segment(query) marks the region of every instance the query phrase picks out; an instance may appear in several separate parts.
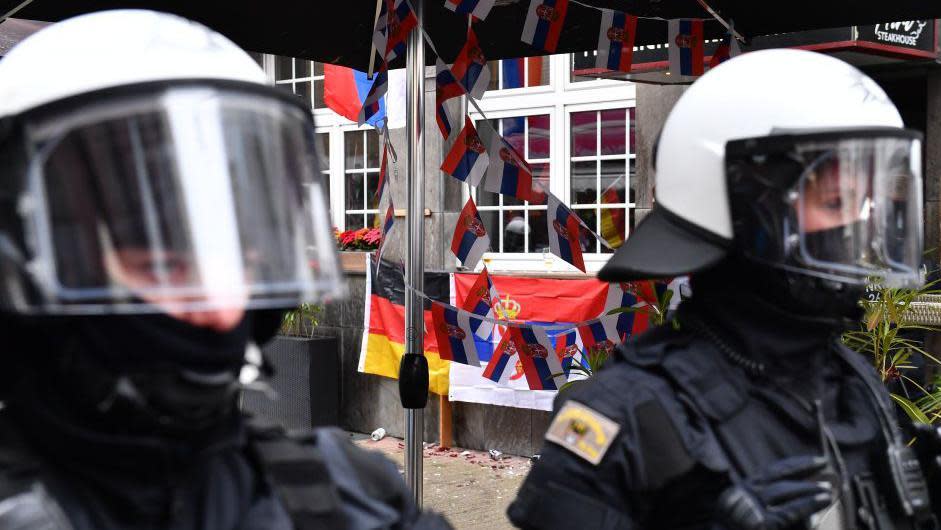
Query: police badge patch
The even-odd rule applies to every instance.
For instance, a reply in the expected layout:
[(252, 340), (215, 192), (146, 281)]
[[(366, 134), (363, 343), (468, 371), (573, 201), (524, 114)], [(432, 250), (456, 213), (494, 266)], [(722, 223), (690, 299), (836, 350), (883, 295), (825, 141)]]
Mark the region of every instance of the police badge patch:
[(546, 434), (545, 439), (557, 444), (594, 465), (598, 465), (613, 442), (620, 429), (620, 425), (592, 409), (580, 403), (568, 400), (555, 417)]

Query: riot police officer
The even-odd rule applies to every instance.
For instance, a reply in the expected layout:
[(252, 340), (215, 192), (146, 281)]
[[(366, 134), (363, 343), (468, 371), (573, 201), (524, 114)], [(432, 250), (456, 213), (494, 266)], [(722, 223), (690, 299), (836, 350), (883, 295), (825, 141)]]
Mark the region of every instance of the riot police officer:
[(888, 96), (867, 76), (835, 58), (804, 51), (774, 50), (748, 53), (715, 68), (687, 89), (667, 118), (658, 147), (656, 206), (598, 275), (608, 282), (691, 275), (692, 297), (681, 304), (672, 322), (629, 341), (597, 375), (559, 395), (541, 454), (507, 514), (521, 528), (685, 529), (690, 528), (769, 530), (808, 528), (891, 529), (936, 527), (920, 463), (901, 434), (888, 395), (868, 360), (840, 344), (841, 331), (861, 317), (860, 299), (872, 277), (890, 286), (919, 287), (922, 238), (920, 134), (907, 130)]
[(157, 12), (126, 10), (85, 15), (52, 25), (19, 44), (0, 63), (0, 322), (3, 328), (3, 411), (0, 415), (0, 528), (85, 530), (142, 529), (446, 528), (446, 521), (416, 509), (393, 464), (354, 447), (339, 430), (323, 430), (292, 437), (275, 428), (250, 425), (237, 409), (239, 377), (248, 344), (272, 337), (283, 309), (343, 295), (318, 164), (311, 111), (302, 101), (266, 85), (266, 75), (249, 56), (224, 37), (196, 23)]

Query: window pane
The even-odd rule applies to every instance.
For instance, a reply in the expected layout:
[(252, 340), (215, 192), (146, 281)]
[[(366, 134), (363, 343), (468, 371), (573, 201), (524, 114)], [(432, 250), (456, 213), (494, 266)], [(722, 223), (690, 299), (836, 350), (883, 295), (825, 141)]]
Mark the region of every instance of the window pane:
[(307, 60), (299, 59), (295, 59), (295, 78), (301, 78), (310, 76), (311, 66), (311, 62)]
[(302, 82), (296, 82), (294, 88), (294, 93), (304, 101), (306, 105), (311, 105), (311, 86), (309, 81), (304, 81)]
[[(600, 212), (600, 228), (599, 235), (606, 240), (609, 245), (615, 249), (619, 247), (623, 244), (625, 237), (625, 218), (626, 210), (623, 208), (602, 208)], [(601, 245), (601, 253), (611, 253), (614, 251), (608, 249), (603, 245)]]
[(550, 163), (533, 163), (531, 165), (533, 172), (533, 189), (532, 200), (528, 202), (531, 205), (546, 205), (548, 194), (550, 187)]
[(595, 69), (596, 65), (596, 51), (584, 51), (586, 52), (572, 53), (571, 60), (570, 82), (581, 82), (594, 80), (595, 78), (588, 76), (581, 76), (575, 75), (575, 71), (583, 71), (587, 69)]
[[(597, 248), (598, 244), (596, 239), (593, 235), (583, 228), (581, 228), (579, 238), (583, 252), (587, 252), (592, 253), (597, 252)], [(596, 209), (575, 209), (574, 211), (584, 222), (590, 230), (597, 232)]]
[(502, 89), (520, 88), (524, 86), (524, 59), (520, 58), (516, 59), (505, 59), (501, 61), (502, 73)]
[(292, 83), (286, 83), (284, 84), (277, 84), (276, 86), (277, 88), (286, 92), (289, 94), (293, 94), (293, 87)]
[(500, 228), (500, 217), (499, 212), (493, 211), (479, 211), (479, 214), (491, 241), (491, 250), (495, 252), (499, 252)]
[(490, 71), (490, 79), (489, 84), (487, 90), (500, 90), (500, 65), (501, 61), (496, 60), (487, 62), (487, 67)]
[(381, 144), (379, 134), (373, 129), (366, 131), (367, 153), (367, 168), (374, 169), (378, 169), (380, 166), (380, 154)]
[(330, 144), (330, 133), (319, 133), (316, 135), (321, 158), (324, 162), (324, 169), (329, 168)]
[(367, 196), (367, 209), (378, 209), (378, 198), (375, 196), (378, 188), (378, 172), (369, 172), (366, 176), (366, 182), (367, 186), (366, 190)]
[(353, 230), (365, 227), (364, 226), (364, 214), (346, 214), (346, 230)]
[(595, 160), (585, 162), (571, 162), (571, 192), (572, 204), (595, 204), (597, 201), (597, 168)]
[(525, 156), (525, 140), (524, 136), (525, 132), (524, 125), (525, 121), (525, 117), (511, 117), (500, 120), (502, 124), (502, 134), (504, 138), (517, 152), (521, 156)]
[(606, 155), (627, 154), (625, 118), (626, 114), (625, 109), (614, 109), (612, 110), (601, 111), (601, 154)]
[(324, 75), (324, 64), (319, 62), (314, 62), (313, 65), (313, 75), (315, 76), (319, 76)]
[(486, 191), (481, 188), (478, 188), (477, 193), (477, 200), (476, 202), (478, 206), (499, 206), (499, 196), (498, 194)]
[(636, 161), (637, 160), (633, 159), (628, 160), (629, 180), (629, 195), (628, 200), (632, 205), (636, 201), (637, 193), (636, 182), (637, 184), (635, 165)]
[(363, 168), (364, 162), (364, 152), (365, 148), (363, 132), (359, 131), (344, 132), (345, 160), (345, 169), (359, 169)]
[(367, 215), (367, 227), (372, 228), (380, 228), (381, 224), (380, 216), (376, 213), (372, 213)]
[(626, 169), (625, 160), (607, 160), (601, 162), (601, 192), (600, 203), (607, 204), (623, 203), (625, 198), (625, 186), (626, 182), (625, 167)]
[(278, 80), (292, 79), (293, 77), (292, 64), (293, 62), (291, 57), (277, 56), (275, 59), (275, 79)]
[(503, 236), (504, 237), (503, 252), (524, 252), (524, 241), (525, 233), (530, 231), (526, 222), (523, 210), (505, 210), (503, 213), (505, 224)]
[(549, 252), (548, 231), (546, 217), (546, 210), (530, 210), (527, 212), (529, 223), (531, 229), (529, 237), (528, 251), (537, 253)]
[(364, 208), (364, 185), (363, 180), (365, 176), (361, 173), (346, 174), (346, 209), (351, 210), (360, 210)]
[(570, 114), (571, 132), (571, 152), (572, 156), (597, 156), (597, 112), (593, 111), (586, 112), (575, 112)]
[(549, 84), (549, 74), (550, 70), (549, 65), (549, 57), (531, 57), (526, 60), (528, 73), (527, 86), (544, 86)]
[(528, 116), (528, 131), (529, 137), (528, 141), (529, 147), (529, 158), (534, 159), (549, 158), (551, 149), (550, 134), (550, 119), (549, 115)]
[(315, 80), (313, 83), (314, 90), (313, 95), (313, 102), (314, 108), (327, 108), (324, 99), (324, 80)]
[(635, 118), (636, 108), (630, 108), (628, 117), (629, 121), (629, 146), (630, 152), (636, 154), (635, 147), (636, 146), (635, 139)]

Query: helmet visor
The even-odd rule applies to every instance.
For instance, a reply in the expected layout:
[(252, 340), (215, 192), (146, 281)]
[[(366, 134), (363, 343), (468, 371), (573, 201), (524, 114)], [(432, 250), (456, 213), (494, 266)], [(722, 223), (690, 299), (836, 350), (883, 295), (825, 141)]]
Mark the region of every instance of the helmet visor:
[(338, 269), (310, 114), (294, 103), (262, 92), (193, 86), (82, 107), (70, 113), (27, 124), (28, 141), (33, 151), (21, 211), (30, 255), (25, 276), (36, 288), (16, 290), (33, 295), (4, 298), (21, 310), (54, 313), (112, 312), (179, 311), (234, 307), (247, 308), (288, 307), (342, 295), (343, 283)]
[(877, 276), (892, 284), (907, 277), (917, 278), (921, 263), (922, 223), (920, 142), (894, 138), (858, 139), (798, 146), (797, 153), (801, 159), (809, 162), (796, 187), (796, 199), (793, 203), (800, 243), (799, 249), (801, 260), (819, 271), (831, 271), (839, 276), (863, 277)]

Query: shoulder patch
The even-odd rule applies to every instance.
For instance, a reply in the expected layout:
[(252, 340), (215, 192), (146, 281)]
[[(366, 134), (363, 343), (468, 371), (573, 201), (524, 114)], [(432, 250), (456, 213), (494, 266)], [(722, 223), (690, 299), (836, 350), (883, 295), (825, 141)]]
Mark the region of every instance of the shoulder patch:
[(569, 399), (556, 415), (545, 436), (546, 440), (557, 444), (594, 465), (598, 465), (613, 442), (621, 426), (617, 423), (587, 406)]

